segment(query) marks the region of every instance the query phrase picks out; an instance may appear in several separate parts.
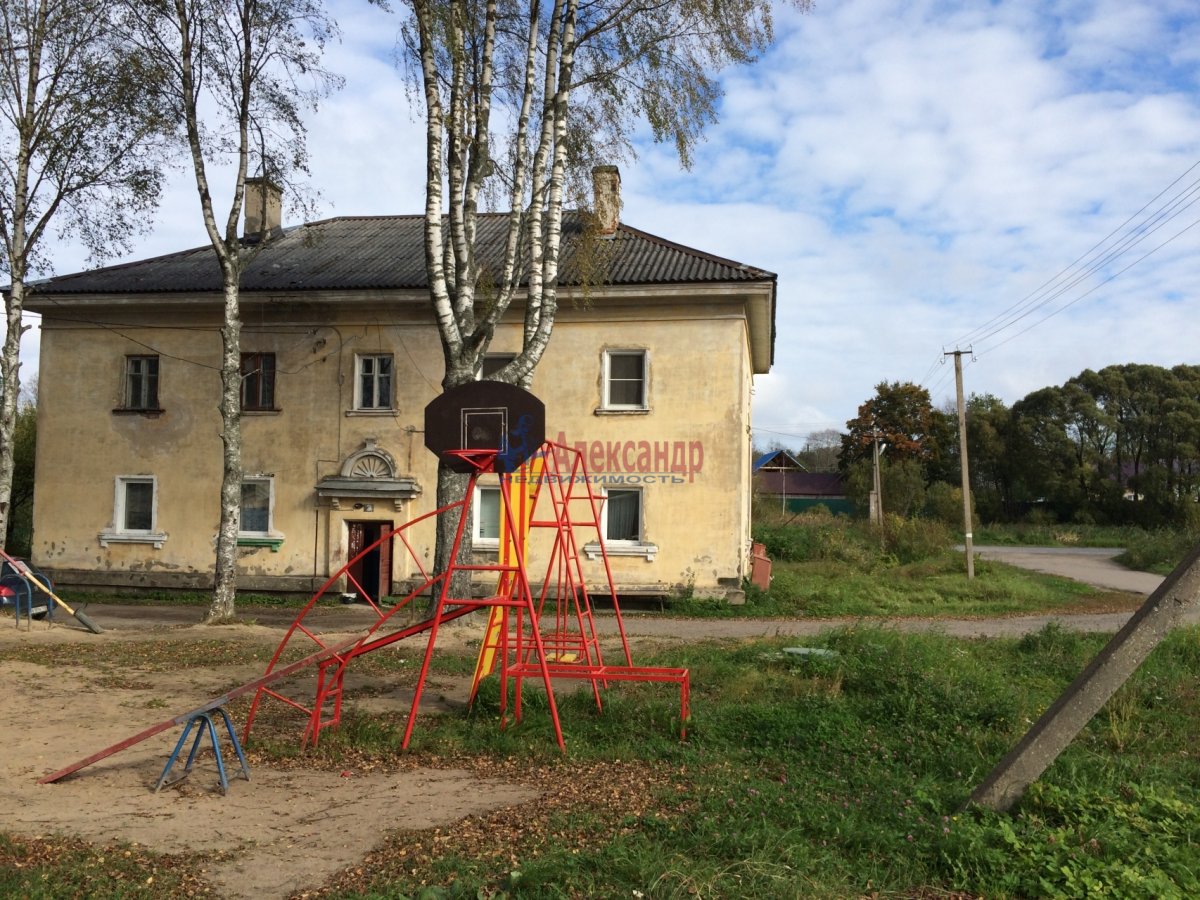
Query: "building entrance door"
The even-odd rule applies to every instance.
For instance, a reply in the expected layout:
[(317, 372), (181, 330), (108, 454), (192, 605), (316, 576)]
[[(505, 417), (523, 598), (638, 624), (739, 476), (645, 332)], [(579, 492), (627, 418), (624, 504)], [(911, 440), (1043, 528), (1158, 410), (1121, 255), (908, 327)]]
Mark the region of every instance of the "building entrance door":
[[(391, 541), (384, 541), (361, 558), (349, 568), (348, 574), (353, 581), (345, 590), (360, 593), (360, 599), (369, 599), (376, 604), (391, 591), (392, 578)], [(392, 521), (347, 521), (348, 535), (348, 556), (352, 559), (362, 553), (363, 549), (378, 541), (382, 535), (392, 530)]]

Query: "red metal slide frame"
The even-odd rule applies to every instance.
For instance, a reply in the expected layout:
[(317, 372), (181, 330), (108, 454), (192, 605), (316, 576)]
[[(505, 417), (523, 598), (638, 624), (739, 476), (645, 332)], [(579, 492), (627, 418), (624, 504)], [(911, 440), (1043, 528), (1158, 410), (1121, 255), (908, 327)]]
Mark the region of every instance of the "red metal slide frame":
[[(553, 690), (553, 679), (589, 680), (598, 708), (602, 708), (601, 691), (612, 680), (679, 684), (681, 737), (685, 739), (690, 710), (690, 677), (687, 669), (633, 666), (604, 542), (600, 516), (604, 498), (588, 476), (580, 451), (547, 441), (538, 453), (540, 463), (501, 477), (501, 508), (509, 534), (521, 534), (520, 522), (551, 532), (547, 567), (536, 596), (528, 578), (523, 540), (515, 540), (495, 564), (456, 564), (437, 577), (426, 571), (408, 536), (411, 528), (435, 516), (458, 514), (453, 559), (457, 560), (477, 478), (491, 469), (496, 451), (454, 451), (475, 467), (463, 500), (414, 519), (380, 538), (333, 575), (303, 607), (280, 642), (263, 675), (189, 711), (166, 720), (38, 780), (50, 784), (254, 690), (243, 738), (247, 739), (262, 700), (274, 699), (304, 713), (307, 723), (300, 742), (316, 744), (321, 731), (340, 722), (345, 671), (354, 658), (418, 634), (427, 632), (427, 643), (402, 744), (408, 748), (436, 643), (439, 626), (481, 609), (501, 608), (503, 618), (495, 637), (500, 674), (502, 726), (507, 720), (511, 680), (513, 719), (521, 720), (523, 683), (528, 678), (540, 679), (546, 691), (557, 746), (566, 749)], [(350, 573), (351, 566), (384, 541), (400, 542), (423, 580), (390, 609), (366, 592)], [(363, 635), (347, 638), (343, 629), (338, 640), (328, 639), (304, 621), (321, 599), (334, 594), (341, 579), (346, 577), (378, 618)], [(592, 535), (603, 563), (605, 589), (614, 613), (624, 665), (605, 664), (580, 554), (581, 535)], [(461, 570), (496, 573), (496, 591), (486, 597), (451, 597), (454, 573)], [(311, 707), (283, 692), (282, 681), (313, 664), (317, 667), (316, 695)], [(403, 626), (394, 617), (419, 596), (435, 597), (433, 612), (424, 620)], [(518, 501), (534, 504), (531, 518), (514, 508), (513, 483), (521, 485)], [(534, 478), (533, 491), (521, 479)], [(363, 630), (357, 622), (349, 630)]]
[[(523, 541), (513, 541), (496, 562), (474, 563), (458, 560), (478, 477), (493, 470), (497, 453), (492, 450), (449, 451), (472, 467), (464, 499), (419, 517), (383, 535), (332, 575), (296, 616), (268, 664), (264, 679), (315, 644), (319, 659), (315, 695), (311, 702), (286, 693), (276, 680), (259, 684), (246, 721), (244, 740), (248, 739), (261, 702), (274, 699), (305, 715), (301, 745), (316, 744), (322, 731), (340, 723), (345, 673), (354, 658), (419, 634), (426, 633), (427, 641), (402, 742), (408, 748), (441, 625), (482, 609), (501, 608), (503, 621), (495, 636), (501, 691), (501, 722), (506, 723), (510, 708), (515, 721), (521, 720), (524, 681), (533, 678), (545, 688), (556, 743), (566, 749), (552, 683), (556, 679), (588, 680), (598, 707), (602, 708), (601, 689), (614, 680), (679, 684), (681, 737), (685, 737), (690, 710), (690, 677), (687, 669), (633, 666), (601, 527), (602, 495), (588, 476), (582, 453), (575, 449), (547, 441), (537, 453), (542, 465), (500, 476), (501, 513), (510, 534), (520, 534), (523, 515), (515, 508), (514, 485), (534, 477), (532, 529), (545, 529), (550, 535), (547, 566), (536, 595), (529, 579)], [(349, 573), (354, 565), (386, 540), (403, 546), (421, 582), (390, 607), (365, 592)], [(349, 644), (336, 647), (305, 620), (324, 597), (340, 596), (343, 577), (370, 606), (377, 618), (363, 636)], [(623, 665), (604, 663), (581, 555), (584, 534), (599, 547), (605, 592), (615, 615)], [(457, 516), (451, 567), (439, 575), (429, 574), (409, 538), (415, 525), (446, 515)], [(456, 572), (493, 573), (495, 590), (483, 596), (453, 596)], [(417, 623), (401, 624), (397, 615), (420, 597), (432, 600), (429, 615)]]

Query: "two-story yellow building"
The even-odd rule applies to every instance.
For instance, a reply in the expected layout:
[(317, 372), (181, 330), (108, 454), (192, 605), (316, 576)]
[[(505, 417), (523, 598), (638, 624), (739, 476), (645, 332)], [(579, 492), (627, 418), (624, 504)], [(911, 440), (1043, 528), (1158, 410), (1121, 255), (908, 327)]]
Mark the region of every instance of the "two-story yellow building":
[[(438, 393), (444, 364), (426, 287), (421, 216), (335, 218), (286, 229), (264, 222), (273, 233), (243, 277), (243, 483), (240, 587), (251, 590), (311, 591), (381, 533), (434, 508), (437, 459), (423, 447), (423, 408)], [(670, 242), (612, 220), (601, 282), (584, 290), (572, 246), (588, 213), (566, 215), (559, 315), (551, 342), (531, 386), (546, 405), (546, 437), (580, 447), (608, 494), (602, 525), (619, 590), (628, 593), (665, 593), (691, 586), (700, 593), (738, 597), (750, 550), (750, 406), (753, 375), (768, 372), (773, 356), (776, 280), (773, 274)], [(33, 558), (62, 586), (209, 589), (212, 578), (221, 471), (219, 392), (221, 298), (219, 268), (208, 247), (57, 278), (40, 285), (26, 306), (42, 316)], [(358, 575), (364, 588), (384, 593), (413, 574), (404, 555), (383, 553)], [(484, 487), (473, 508), (475, 547), (485, 553), (497, 545), (498, 489)], [(520, 309), (498, 328), (481, 376), (487, 375), (521, 349)], [(417, 553), (432, 560), (434, 535), (432, 527), (415, 531)], [(480, 230), (486, 237), (494, 221), (485, 216)]]

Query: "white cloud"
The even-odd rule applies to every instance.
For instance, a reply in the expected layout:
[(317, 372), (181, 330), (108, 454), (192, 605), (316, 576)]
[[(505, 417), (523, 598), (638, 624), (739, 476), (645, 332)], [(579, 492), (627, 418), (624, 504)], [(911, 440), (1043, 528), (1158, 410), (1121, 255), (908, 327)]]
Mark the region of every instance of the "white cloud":
[[(943, 349), (1009, 308), (1099, 241), (1200, 157), (1200, 13), (1190, 0), (1016, 0), (994, 5), (951, 0), (848, 0), (818, 4), (809, 15), (780, 11), (778, 44), (757, 66), (727, 73), (721, 124), (708, 132), (691, 173), (680, 172), (671, 148), (639, 144), (639, 159), (623, 171), (626, 221), (656, 234), (779, 273), (779, 336), (774, 374), (756, 379), (756, 424), (805, 431), (843, 424), (881, 381), (926, 379), (938, 403), (953, 392), (948, 366), (935, 365)], [(1007, 402), (1090, 368), (1125, 362), (1196, 363), (1194, 301), (1200, 289), (1199, 227), (1028, 333), (996, 346), (1055, 307), (1051, 305), (984, 343), (993, 347), (966, 370), (967, 391), (995, 393)], [(397, 20), (366, 4), (338, 2), (345, 39), (330, 49), (326, 62), (347, 77), (347, 89), (328, 100), (309, 125), (313, 180), (324, 196), (326, 216), (418, 212), (423, 204), (424, 136), (393, 61)], [(205, 243), (190, 177), (176, 177), (154, 233), (133, 256), (140, 257)], [(1121, 268), (1200, 216), (1200, 203), (1111, 267)], [(56, 254), (59, 272), (77, 268), (83, 261), (65, 246)], [(1060, 305), (1098, 282), (1094, 278), (1059, 300)]]
[[(1108, 233), (1194, 161), (1200, 132), (1200, 106), (1190, 88), (1195, 57), (1181, 33), (1195, 33), (1196, 13), (1146, 5), (1065, 4), (1048, 10), (1034, 3), (991, 6), (848, 2), (788, 22), (788, 32), (765, 65), (736, 77), (724, 120), (703, 149), (697, 169), (705, 177), (748, 139), (778, 150), (766, 164), (745, 173), (770, 216), (746, 203), (746, 189), (712, 218), (729, 221), (733, 211), (762, 220), (806, 218), (826, 226), (806, 229), (803, 265), (768, 241), (757, 242), (742, 260), (780, 272), (780, 347), (776, 374), (760, 380), (755, 422), (769, 424), (812, 418), (845, 421), (881, 380), (920, 379), (947, 344), (1016, 302)], [(1163, 251), (1042, 325), (983, 356), (968, 371), (968, 390), (996, 393), (1009, 402), (1088, 368), (1129, 361), (1196, 362), (1182, 303), (1163, 297), (1196, 292), (1200, 271), (1188, 255)], [(1113, 268), (1132, 260), (1191, 220), (1183, 218)], [(728, 115), (775, 116), (769, 125), (742, 126)], [(935, 368), (927, 384), (947, 393), (945, 369)], [(1162, 50), (1176, 51), (1180, 70), (1162, 61)], [(996, 337), (1000, 340), (1041, 317), (1038, 313)], [(686, 193), (684, 180), (669, 187), (673, 200)], [(689, 208), (689, 222), (703, 221), (704, 213)], [(1183, 26), (1166, 17), (1183, 13)], [(771, 389), (773, 377), (788, 387)]]

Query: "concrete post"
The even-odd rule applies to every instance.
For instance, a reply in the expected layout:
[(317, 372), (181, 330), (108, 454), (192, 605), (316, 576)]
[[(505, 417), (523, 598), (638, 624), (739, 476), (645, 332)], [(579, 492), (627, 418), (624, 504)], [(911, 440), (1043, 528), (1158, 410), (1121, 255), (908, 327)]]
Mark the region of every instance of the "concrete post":
[(1006, 811), (1020, 799), (1026, 788), (1044, 772), (1177, 623), (1182, 613), (1200, 599), (1200, 548), (1198, 544), (1150, 596), (1140, 608), (974, 791), (968, 801), (998, 811)]
[(971, 350), (966, 351), (957, 350), (950, 354), (954, 356), (956, 383), (956, 396), (960, 447), (961, 489), (963, 504), (965, 554), (967, 575), (968, 579), (974, 579), (973, 540), (973, 520), (968, 463), (968, 451), (967, 430), (963, 383), (962, 354)]

